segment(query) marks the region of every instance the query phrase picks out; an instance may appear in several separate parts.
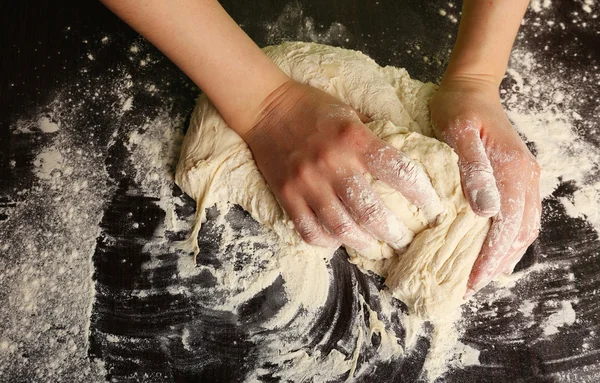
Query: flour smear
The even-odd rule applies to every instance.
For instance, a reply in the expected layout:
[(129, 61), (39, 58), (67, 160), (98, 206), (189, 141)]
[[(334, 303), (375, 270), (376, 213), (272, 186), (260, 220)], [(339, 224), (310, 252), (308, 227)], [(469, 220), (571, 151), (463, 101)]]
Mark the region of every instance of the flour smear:
[[(150, 254), (149, 268), (161, 264), (160, 251), (171, 244), (167, 232), (188, 232), (192, 222), (179, 217), (175, 211), (190, 202), (173, 195), (172, 182), (186, 117), (173, 112), (178, 101), (163, 96), (171, 84), (158, 78), (137, 83), (136, 71), (149, 70), (160, 60), (147, 52), (146, 43), (139, 41), (124, 48), (131, 66), (117, 66), (97, 79), (91, 69), (105, 48), (119, 40), (118, 36), (101, 36), (89, 43), (90, 52), (80, 58), (88, 62), (77, 75), (78, 79), (52, 92), (48, 103), (17, 117), (10, 126), (13, 142), (31, 147), (32, 157), (12, 157), (8, 164), (18, 179), (2, 197), (0, 233), (0, 380), (38, 381), (103, 382), (108, 371), (104, 361), (88, 357), (90, 318), (95, 292), (92, 259), (101, 230), (100, 224), (120, 173), (127, 173), (138, 183), (143, 193), (154, 196), (166, 215), (164, 226), (156, 234), (160, 247), (146, 249)], [(600, 80), (598, 66), (575, 71), (551, 65), (546, 57), (517, 40), (502, 95), (507, 114), (521, 135), (531, 143), (542, 169), (541, 195), (545, 198), (551, 196), (557, 187), (568, 182), (575, 192), (559, 199), (566, 213), (591, 225), (600, 235), (600, 147), (589, 138), (598, 134), (598, 121), (583, 109), (587, 95), (596, 95)], [(421, 336), (431, 337), (432, 343), (425, 367), (432, 379), (447, 372), (448, 368), (459, 369), (482, 363), (479, 349), (462, 338), (465, 324), (460, 316), (452, 317), (434, 333), (401, 312), (393, 299), (381, 293), (378, 310), (362, 305), (361, 317), (350, 330), (353, 341), (339, 345), (346, 350), (362, 349), (365, 340), (375, 335), (382, 340), (378, 351), (385, 357), (398, 356), (418, 342)], [(316, 381), (329, 379), (350, 370), (357, 377), (369, 370), (351, 369), (361, 354), (349, 351), (350, 359), (336, 351), (323, 355), (302, 350), (293, 353), (294, 339), (260, 338), (272, 347), (283, 345), (287, 351), (277, 360), (288, 367), (279, 373), (282, 378), (314, 373), (316, 365), (319, 369)], [(350, 28), (338, 23), (320, 27), (298, 5), (292, 5), (270, 26), (269, 42), (289, 38), (342, 45), (352, 38)], [(555, 301), (543, 321), (530, 324), (539, 327), (544, 337), (552, 339), (579, 320), (576, 299)], [(564, 28), (552, 15), (558, 1), (533, 0), (531, 16), (523, 23), (534, 26), (538, 34)], [(252, 234), (240, 239), (225, 216), (230, 207), (223, 204), (215, 224), (225, 231), (224, 241), (217, 245), (226, 262), (228, 243), (250, 250)], [(597, 16), (599, 4), (592, 0), (580, 1), (581, 12), (573, 16), (573, 24), (588, 29), (588, 19)], [(250, 282), (257, 277), (248, 270), (235, 270), (234, 265), (217, 273), (225, 289), (236, 284), (235, 272)], [(201, 271), (191, 261), (191, 257), (182, 256), (178, 264), (179, 277), (191, 279)], [(455, 4), (449, 3), (435, 12), (446, 22), (455, 23), (460, 16)], [(541, 305), (531, 298), (518, 305), (519, 314), (532, 319)], [(132, 167), (110, 159), (116, 145), (122, 145)], [(254, 265), (271, 269), (270, 281), (289, 266), (275, 263)], [(221, 307), (234, 307), (245, 298), (239, 292), (220, 302)], [(391, 329), (398, 324), (412, 330), (400, 339)], [(514, 284), (497, 292), (496, 298), (511, 297)], [(298, 330), (310, 326), (306, 318), (297, 318), (293, 323)], [(184, 348), (194, 347), (187, 329), (181, 341)], [(157, 100), (163, 107), (149, 109), (143, 105), (149, 99)], [(117, 345), (122, 339), (118, 336), (106, 333), (106, 341)], [(257, 259), (269, 259), (269, 250), (253, 253)], [(154, 294), (154, 289), (138, 291), (139, 299)], [(291, 323), (292, 319), (280, 316), (271, 324)], [(465, 310), (485, 310), (477, 302)], [(543, 273), (547, 269), (535, 266), (530, 273)], [(259, 369), (248, 375), (248, 381), (262, 373)], [(277, 349), (262, 349), (265, 356)], [(95, 119), (109, 115), (101, 124)]]

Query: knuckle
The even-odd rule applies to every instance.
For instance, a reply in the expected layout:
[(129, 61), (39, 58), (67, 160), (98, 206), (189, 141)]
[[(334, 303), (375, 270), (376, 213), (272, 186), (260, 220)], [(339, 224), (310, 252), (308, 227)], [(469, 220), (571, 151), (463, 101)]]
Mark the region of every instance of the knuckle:
[(484, 174), (489, 175), (493, 174), (490, 164), (483, 161), (461, 161), (460, 166), (462, 170), (465, 175)]
[(520, 169), (529, 169), (534, 170), (532, 164), (532, 155), (527, 151), (519, 151), (513, 160), (513, 165), (515, 165)]
[(396, 176), (406, 182), (411, 183), (416, 183), (418, 178), (420, 174), (420, 170), (416, 164), (411, 160), (404, 156), (399, 157), (390, 164)]
[(293, 220), (295, 228), (298, 233), (302, 238), (306, 242), (312, 245), (317, 245), (323, 242), (325, 236), (321, 226), (317, 221), (308, 217), (304, 216), (300, 216)]
[(323, 234), (318, 229), (314, 228), (302, 228), (298, 229), (300, 235), (303, 239), (303, 240), (309, 244), (314, 245), (318, 244), (322, 242)]
[(459, 141), (464, 139), (466, 136), (475, 134), (479, 135), (479, 128), (481, 125), (481, 121), (477, 115), (473, 113), (465, 111), (451, 119), (444, 121), (444, 124), (440, 125), (439, 129), (442, 133), (442, 137), (451, 147), (456, 147)]
[(461, 131), (467, 128), (480, 124), (479, 118), (474, 112), (467, 110), (462, 110), (461, 112), (457, 113), (454, 117), (446, 121), (446, 126), (448, 129), (459, 130)]
[(283, 180), (285, 181), (281, 182), (278, 188), (278, 193), (281, 199), (286, 200), (290, 200), (296, 193), (298, 189), (295, 180)]
[(335, 149), (331, 147), (326, 147), (320, 149), (316, 151), (315, 156), (315, 160), (318, 166), (324, 167), (323, 166), (327, 167), (332, 164), (335, 164), (337, 155)]
[(309, 164), (305, 163), (299, 163), (292, 166), (291, 171), (291, 175), (287, 181), (293, 185), (297, 185), (299, 183), (303, 183), (309, 180), (313, 177), (314, 172), (312, 168)]
[(341, 222), (337, 224), (336, 224), (331, 227), (331, 231), (334, 236), (338, 238), (345, 238), (351, 236), (355, 229), (353, 223), (349, 222)]
[(365, 145), (366, 142), (368, 142), (368, 137), (369, 131), (361, 124), (354, 122), (346, 123), (339, 127), (338, 138), (341, 144), (345, 146), (354, 147), (359, 147)]
[(358, 221), (363, 224), (371, 224), (380, 222), (383, 220), (384, 212), (380, 204), (376, 203), (372, 203), (364, 206), (359, 209), (356, 214)]

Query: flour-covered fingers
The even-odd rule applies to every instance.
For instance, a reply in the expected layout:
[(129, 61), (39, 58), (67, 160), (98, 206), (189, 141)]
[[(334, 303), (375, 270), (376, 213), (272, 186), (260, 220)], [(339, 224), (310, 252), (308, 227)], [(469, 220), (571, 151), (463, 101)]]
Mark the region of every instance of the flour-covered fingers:
[(500, 211), (493, 219), (492, 224), (485, 240), (481, 251), (473, 266), (467, 285), (466, 299), (488, 284), (502, 271), (500, 267), (506, 259), (517, 236), (521, 227), (525, 206), (525, 193), (526, 181), (515, 175), (511, 168), (510, 164), (504, 164), (500, 167), (495, 169), (498, 176), (498, 188), (501, 198), (501, 206)]
[(337, 193), (357, 223), (367, 230), (371, 235), (380, 240), (387, 243), (393, 248), (397, 250), (403, 250), (412, 240), (413, 234), (391, 210), (384, 204), (375, 191), (362, 175), (351, 175), (343, 178), (336, 183), (337, 187)]
[(448, 129), (445, 133), (447, 139), (459, 157), (459, 167), (461, 175), (461, 180), (464, 192), (474, 212), (480, 216), (489, 217), (493, 216), (498, 213), (500, 206), (500, 196), (497, 188), (492, 166), (480, 137), (480, 130), (476, 128), (475, 122), (467, 120), (461, 123), (464, 125), (454, 129)]
[(366, 163), (368, 169), (372, 175), (384, 182), (398, 191), (412, 203), (423, 211), (430, 224), (434, 224), (440, 215), (444, 213), (444, 206), (432, 185), (428, 176), (420, 164), (417, 163), (396, 149), (382, 142), (374, 145), (375, 150), (367, 154)]
[(280, 203), (292, 220), (294, 227), (303, 240), (312, 245), (329, 248), (337, 248), (342, 244), (325, 230), (315, 214), (308, 204), (302, 198), (297, 198), (293, 200), (281, 200)]
[(337, 195), (332, 189), (312, 194), (320, 196), (318, 200), (308, 201), (311, 207), (324, 227), (333, 238), (358, 251), (367, 251), (377, 244), (377, 240), (358, 225), (348, 211), (344, 206)]
[(502, 273), (509, 275), (512, 273), (515, 267), (521, 259), (527, 249), (535, 240), (539, 234), (541, 222), (541, 205), (539, 187), (539, 179), (540, 173), (539, 166), (533, 160), (532, 165), (533, 169), (532, 177), (528, 186), (522, 226), (518, 235), (512, 246), (512, 253), (508, 256), (506, 261), (501, 267)]

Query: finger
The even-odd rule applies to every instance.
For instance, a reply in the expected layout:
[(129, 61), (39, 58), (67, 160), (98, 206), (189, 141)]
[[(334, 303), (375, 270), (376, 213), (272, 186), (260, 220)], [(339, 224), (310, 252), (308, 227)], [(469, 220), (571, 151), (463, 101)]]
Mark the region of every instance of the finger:
[(400, 192), (407, 200), (415, 205), (424, 212), (426, 218), (430, 224), (434, 224), (437, 220), (439, 216), (443, 214), (445, 210), (444, 206), (432, 185), (428, 176), (421, 166), (404, 154), (389, 145), (383, 143), (377, 147), (375, 151), (367, 155), (367, 166), (371, 174)]
[(534, 169), (527, 191), (526, 200), (522, 226), (516, 239), (512, 246), (513, 252), (508, 256), (506, 261), (501, 265), (500, 270), (507, 275), (511, 274), (527, 249), (535, 240), (539, 234), (541, 223), (541, 203), (539, 189), (539, 168), (536, 163)]
[(511, 164), (505, 164), (496, 171), (498, 177), (498, 188), (501, 198), (501, 205), (499, 213), (495, 216), (480, 253), (473, 266), (467, 286), (465, 300), (489, 283), (499, 273), (499, 268), (509, 252), (517, 236), (520, 229), (525, 207), (525, 182), (511, 174)]
[(303, 240), (309, 244), (322, 247), (331, 248), (337, 248), (342, 244), (326, 231), (309, 205), (302, 199), (298, 198), (292, 203), (282, 200), (280, 203), (294, 224), (294, 227)]
[(500, 209), (500, 195), (496, 185), (496, 182), (491, 164), (480, 136), (480, 130), (474, 127), (472, 122), (466, 122), (472, 126), (467, 125), (452, 129), (446, 136), (454, 136), (448, 139), (449, 144), (453, 147), (459, 157), (459, 167), (463, 189), (472, 209), (478, 216), (489, 217), (496, 215)]
[(311, 194), (320, 196), (319, 200), (309, 201), (309, 204), (319, 220), (333, 238), (354, 249), (360, 252), (366, 252), (378, 243), (371, 235), (358, 226), (350, 214), (342, 204), (342, 203), (332, 189), (325, 193), (322, 190), (320, 194)]
[(340, 198), (352, 215), (357, 223), (367, 230), (373, 236), (387, 243), (393, 248), (397, 250), (403, 250), (412, 240), (413, 234), (391, 210), (387, 208), (368, 182), (362, 175), (344, 177), (341, 181), (336, 183), (336, 191)]

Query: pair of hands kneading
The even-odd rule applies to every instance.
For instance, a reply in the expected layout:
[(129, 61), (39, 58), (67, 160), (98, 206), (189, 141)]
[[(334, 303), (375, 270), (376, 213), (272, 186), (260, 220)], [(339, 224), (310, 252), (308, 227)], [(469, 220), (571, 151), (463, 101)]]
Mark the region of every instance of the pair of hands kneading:
[[(425, 213), (430, 225), (434, 225), (444, 208), (427, 175), (420, 165), (376, 136), (363, 123), (369, 119), (335, 98), (317, 89), (291, 81), (278, 88), (266, 101), (257, 124), (243, 137), (252, 151), (257, 165), (280, 203), (293, 221), (296, 229), (306, 242), (325, 247), (336, 247), (343, 244), (361, 252), (380, 240), (401, 252), (412, 240), (412, 233), (380, 199), (365, 178), (371, 175), (394, 188)], [(458, 155), (463, 189), (473, 211), (483, 217), (494, 217), (492, 225), (470, 276), (466, 298), (486, 285), (499, 274), (510, 274), (539, 231), (540, 202), (538, 189), (539, 167), (503, 112), (498, 96), (491, 89), (466, 83), (441, 87), (430, 102), (431, 115), (438, 138), (450, 145)]]
[[(343, 244), (361, 251), (382, 240), (400, 253), (410, 242), (413, 233), (385, 206), (369, 184), (368, 177), (375, 177), (396, 190), (422, 211), (430, 225), (434, 225), (444, 209), (424, 170), (416, 163), (380, 139), (363, 124), (369, 119), (330, 95), (294, 81), (267, 57), (229, 16), (216, 0), (181, 0), (170, 2), (159, 0), (144, 0), (141, 8), (137, 0), (102, 0), (108, 7), (160, 49), (202, 89), (231, 128), (248, 143), (260, 171), (301, 236), (310, 243), (331, 248)], [(463, 189), (473, 211), (480, 216), (493, 217), (493, 222), (470, 275), (465, 294), (466, 299), (500, 274), (509, 274), (536, 236), (540, 226), (539, 167), (503, 112), (497, 90), (505, 72), (512, 45), (529, 1), (525, 0), (482, 1), (465, 0), (457, 39), (440, 88), (430, 101), (431, 118), (437, 138), (447, 143), (458, 155)]]

